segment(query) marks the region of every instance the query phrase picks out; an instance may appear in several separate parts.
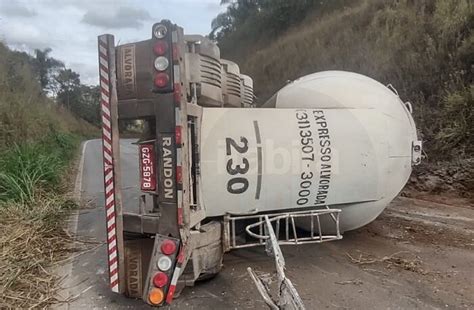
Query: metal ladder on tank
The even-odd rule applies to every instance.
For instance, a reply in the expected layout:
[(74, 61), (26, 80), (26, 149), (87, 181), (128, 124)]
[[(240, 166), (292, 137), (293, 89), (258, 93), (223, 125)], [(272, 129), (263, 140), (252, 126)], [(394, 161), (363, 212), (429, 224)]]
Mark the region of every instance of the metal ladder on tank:
[[(224, 219), (224, 245), (227, 250), (265, 245), (266, 253), (275, 259), (277, 279), (278, 299), (274, 300), (271, 296), (268, 280), (259, 275), (249, 267), (247, 269), (265, 303), (273, 310), (285, 309), (286, 310), (304, 310), (305, 307), (297, 291), (292, 283), (285, 275), (285, 260), (280, 248), (280, 244), (287, 245), (297, 245), (309, 243), (319, 243), (343, 239), (339, 227), (339, 223), (340, 209), (331, 209), (327, 207), (325, 209), (321, 209), (270, 214), (234, 215), (226, 215)], [(255, 220), (256, 222), (246, 226), (245, 230), (248, 236), (252, 237), (255, 241), (238, 243), (236, 233), (236, 226), (239, 221)], [(330, 222), (334, 225), (333, 234), (323, 234), (322, 230), (321, 217), (330, 217)], [(305, 230), (298, 229), (297, 219), (310, 220), (310, 230)], [(327, 225), (323, 228), (328, 229)], [(258, 232), (254, 231), (256, 228)]]

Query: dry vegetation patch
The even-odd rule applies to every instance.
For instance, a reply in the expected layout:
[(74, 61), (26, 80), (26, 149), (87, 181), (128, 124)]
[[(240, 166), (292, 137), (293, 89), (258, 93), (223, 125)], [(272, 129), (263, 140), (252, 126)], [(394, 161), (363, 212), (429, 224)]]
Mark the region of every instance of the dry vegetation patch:
[(46, 308), (51, 305), (60, 302), (56, 294), (60, 288), (60, 277), (50, 268), (55, 264), (65, 259), (71, 251), (74, 251), (72, 239), (63, 228), (63, 220), (68, 211), (74, 206), (73, 202), (63, 197), (49, 195), (36, 198), (31, 204), (5, 204), (0, 207), (0, 308), (16, 309), (21, 308)]
[(372, 256), (368, 255), (358, 254), (360, 256), (354, 257), (348, 253), (346, 253), (352, 263), (359, 265), (367, 265), (380, 263), (384, 264), (388, 268), (393, 268), (393, 267), (425, 275), (425, 274), (429, 273), (422, 268), (422, 262), (419, 256), (412, 253), (406, 251), (402, 251), (380, 258), (376, 258)]

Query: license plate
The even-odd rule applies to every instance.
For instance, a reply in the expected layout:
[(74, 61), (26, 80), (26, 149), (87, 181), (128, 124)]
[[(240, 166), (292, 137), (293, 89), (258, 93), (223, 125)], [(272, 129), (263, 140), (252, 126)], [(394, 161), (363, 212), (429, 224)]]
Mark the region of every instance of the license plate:
[(141, 191), (156, 191), (156, 183), (155, 160), (155, 152), (153, 144), (141, 144), (139, 148), (140, 166), (140, 175)]

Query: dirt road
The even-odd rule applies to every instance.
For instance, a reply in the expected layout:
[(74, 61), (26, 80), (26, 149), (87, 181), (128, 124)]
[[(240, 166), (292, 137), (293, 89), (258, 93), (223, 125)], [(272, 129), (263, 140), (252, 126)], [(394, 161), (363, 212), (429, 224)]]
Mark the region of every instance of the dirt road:
[[(418, 199), (397, 198), (377, 220), (362, 229), (344, 234), (344, 239), (336, 242), (283, 248), (287, 266), (287, 274), (296, 286), (308, 309), (474, 309), (474, 206), (463, 200), (457, 200), (453, 203), (442, 204)], [(106, 283), (106, 257), (104, 241), (104, 219), (100, 149), (100, 140), (94, 140), (89, 143), (85, 153), (85, 167), (83, 181), (83, 200), (86, 207), (79, 213), (77, 231), (81, 238), (87, 238), (100, 242), (94, 249), (75, 259), (67, 285), (72, 287), (71, 294), (80, 296), (69, 305), (69, 309), (118, 309), (137, 308), (149, 309), (140, 301), (132, 300), (110, 293)], [(170, 309), (267, 309), (246, 272), (248, 265), (259, 271), (270, 273), (274, 271), (273, 260), (266, 256), (260, 247), (232, 252), (225, 255), (223, 271), (215, 278), (183, 291), (182, 295), (176, 299)], [(135, 152), (129, 141), (122, 141), (123, 159), (125, 201), (132, 205), (137, 184)]]

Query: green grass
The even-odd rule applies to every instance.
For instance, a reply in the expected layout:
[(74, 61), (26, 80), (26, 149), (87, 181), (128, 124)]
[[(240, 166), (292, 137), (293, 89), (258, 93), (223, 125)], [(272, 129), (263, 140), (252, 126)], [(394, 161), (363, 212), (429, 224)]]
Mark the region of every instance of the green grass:
[(75, 151), (79, 141), (78, 137), (71, 134), (52, 132), (42, 140), (36, 143), (29, 143), (20, 145), (16, 144), (8, 150), (3, 152), (0, 157), (0, 203), (10, 201), (29, 204), (34, 201), (35, 197), (46, 191), (57, 191), (60, 186), (61, 179), (66, 173), (67, 166)]

